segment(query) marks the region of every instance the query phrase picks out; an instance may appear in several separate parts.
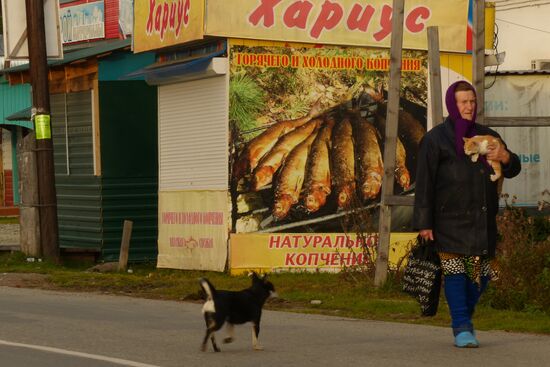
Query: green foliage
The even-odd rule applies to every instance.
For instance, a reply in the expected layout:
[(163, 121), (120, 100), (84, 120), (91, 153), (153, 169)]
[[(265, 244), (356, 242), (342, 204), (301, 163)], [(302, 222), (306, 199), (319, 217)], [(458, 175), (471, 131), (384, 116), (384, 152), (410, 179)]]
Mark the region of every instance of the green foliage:
[(491, 305), (496, 308), (503, 309), (520, 310), (532, 312), (543, 312), (550, 315), (550, 217), (536, 217), (528, 216), (521, 208), (507, 207), (504, 212), (498, 219), (499, 231), (501, 235), (501, 240), (499, 244), (498, 262), (499, 266), (499, 279), (494, 282), (494, 288), (490, 292), (488, 297)]
[(251, 78), (243, 74), (236, 74), (231, 78), (229, 88), (229, 118), (232, 124), (235, 124), (240, 131), (246, 131), (256, 127), (256, 120), (258, 113), (262, 110), (264, 103), (264, 92)]

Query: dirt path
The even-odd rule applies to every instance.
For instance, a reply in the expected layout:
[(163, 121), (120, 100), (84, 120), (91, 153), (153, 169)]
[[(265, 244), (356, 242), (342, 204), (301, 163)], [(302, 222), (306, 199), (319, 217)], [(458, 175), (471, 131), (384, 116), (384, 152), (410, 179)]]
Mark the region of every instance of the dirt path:
[(44, 274), (30, 273), (0, 273), (0, 286), (14, 287), (19, 288), (32, 288), (49, 289), (53, 288), (50, 284), (48, 280), (49, 276)]

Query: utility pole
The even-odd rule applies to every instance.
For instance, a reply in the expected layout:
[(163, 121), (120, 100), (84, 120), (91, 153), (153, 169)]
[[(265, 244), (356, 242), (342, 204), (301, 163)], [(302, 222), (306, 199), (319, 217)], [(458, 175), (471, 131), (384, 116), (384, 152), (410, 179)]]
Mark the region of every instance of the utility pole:
[(36, 155), (39, 208), (40, 236), (43, 258), (57, 263), (59, 259), (57, 204), (55, 185), (53, 154), (53, 143), (51, 133), (49, 89), (44, 13), (44, 0), (25, 0), (27, 24), (28, 47), (30, 75), (32, 90), (33, 120), (35, 129), (36, 145)]

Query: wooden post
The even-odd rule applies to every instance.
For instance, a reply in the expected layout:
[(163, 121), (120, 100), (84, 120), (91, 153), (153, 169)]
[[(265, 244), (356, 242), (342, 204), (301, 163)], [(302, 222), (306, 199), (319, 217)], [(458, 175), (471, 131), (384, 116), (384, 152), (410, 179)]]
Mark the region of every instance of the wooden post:
[(474, 0), (473, 23), (473, 82), (477, 95), (477, 115), (476, 122), (483, 124), (484, 122), (484, 86), (485, 64), (485, 0)]
[(25, 255), (35, 257), (42, 257), (40, 242), (39, 219), (38, 203), (39, 203), (36, 166), (36, 155), (35, 151), (36, 143), (34, 136), (34, 131), (30, 131), (25, 134), (23, 127), (17, 127), (17, 152), (19, 175), (20, 173), (19, 187), (13, 189), (18, 189), (20, 193), (20, 212), (19, 216), (20, 228), (20, 246), (21, 250)]
[(397, 139), (399, 106), (400, 96), (400, 87), (402, 64), (403, 25), (404, 15), (404, 0), (393, 0), (392, 31), (390, 57), (390, 81), (388, 93), (388, 99), (385, 134), (384, 159), (384, 172), (379, 220), (379, 240), (377, 250), (377, 254), (375, 276), (375, 285), (379, 286), (385, 283), (387, 277), (389, 250), (391, 226), (391, 207), (386, 203), (386, 198), (393, 196)]
[(33, 121), (35, 126), (36, 152), (36, 171), (38, 184), (40, 240), (41, 240), (42, 256), (46, 259), (56, 263), (59, 261), (57, 202), (56, 194), (53, 155), (53, 144), (51, 131), (49, 89), (47, 57), (45, 34), (44, 0), (25, 0), (26, 12), (30, 79), (32, 87)]
[(132, 230), (133, 222), (125, 219), (123, 227), (123, 233), (121, 243), (119, 259), (118, 268), (119, 271), (126, 271), (129, 253), (129, 249)]
[(443, 121), (442, 102), (442, 92), (441, 79), (440, 60), (439, 39), (438, 26), (431, 26), (427, 28), (428, 44), (428, 59), (429, 69), (430, 89), (431, 95), (430, 102), (431, 110), (432, 126), (435, 126)]

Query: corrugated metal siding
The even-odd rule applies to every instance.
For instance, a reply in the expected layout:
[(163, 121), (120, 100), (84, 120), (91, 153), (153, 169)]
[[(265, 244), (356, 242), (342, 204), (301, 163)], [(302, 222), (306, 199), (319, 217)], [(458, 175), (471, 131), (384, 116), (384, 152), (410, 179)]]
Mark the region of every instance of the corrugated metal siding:
[(104, 0), (105, 14), (105, 39), (119, 38), (119, 0)]
[[(4, 122), (6, 117), (30, 106), (31, 102), (30, 86), (26, 84), (10, 86), (4, 78), (0, 76), (0, 121)], [(2, 143), (3, 155), (3, 169), (5, 170), (4, 185), (5, 205), (13, 205), (14, 199), (18, 204), (19, 200), (19, 193), (13, 191), (13, 187), (18, 187), (18, 175), (17, 171), (13, 172), (16, 177), (7, 176), (7, 171), (11, 171), (15, 165), (17, 168), (16, 160), (13, 156), (13, 149), (12, 145), (14, 140), (7, 137), (11, 134), (6, 130), (2, 128), (4, 137)]]
[[(51, 99), (52, 121), (52, 126), (53, 130), (52, 135), (54, 147), (54, 162), (56, 169), (56, 173), (60, 173), (64, 172), (69, 174), (84, 175), (93, 175), (93, 145), (91, 91), (52, 95)], [(67, 170), (67, 162), (69, 166)]]
[(58, 212), (59, 234), (59, 239), (60, 247), (71, 248), (100, 249), (102, 246), (102, 228), (101, 219), (102, 215), (101, 204), (101, 182), (99, 178), (91, 175), (74, 175), (56, 174), (56, 184)]
[(71, 174), (93, 175), (93, 142), (92, 119), (92, 96), (91, 91), (84, 91), (86, 92), (72, 93), (67, 94), (68, 129), (69, 159), (69, 169)]
[(227, 116), (228, 112), (227, 81), (225, 76), (162, 86), (159, 86), (159, 190), (181, 190), (228, 189), (228, 125)]
[(50, 95), (51, 122), (52, 126), (52, 137), (54, 153), (54, 167), (56, 175), (59, 174), (68, 174), (67, 153), (66, 109), (66, 94)]
[[(101, 249), (102, 242), (101, 180), (93, 175), (92, 136), (92, 116), (91, 93), (88, 91), (63, 95), (65, 94), (51, 95), (52, 135), (54, 147), (54, 161), (58, 210), (59, 238), (60, 247), (73, 248)], [(66, 141), (68, 131), (69, 170), (67, 172), (67, 146)]]
[(102, 255), (103, 259), (107, 261), (118, 261), (124, 220), (129, 220), (133, 221), (133, 227), (130, 244), (129, 260), (135, 261), (156, 260), (157, 254), (157, 238), (158, 234), (157, 211), (158, 204), (157, 191), (158, 186), (156, 177), (148, 178), (102, 179), (102, 188), (103, 228), (103, 237), (104, 241)]
[(28, 107), (31, 105), (31, 96), (29, 84), (26, 84), (11, 86), (0, 76), (0, 121), (5, 121), (6, 117), (12, 114)]

